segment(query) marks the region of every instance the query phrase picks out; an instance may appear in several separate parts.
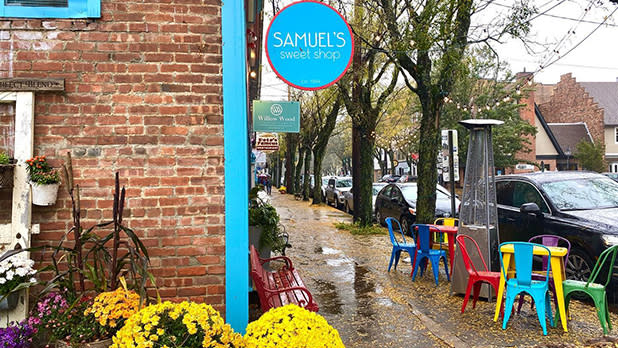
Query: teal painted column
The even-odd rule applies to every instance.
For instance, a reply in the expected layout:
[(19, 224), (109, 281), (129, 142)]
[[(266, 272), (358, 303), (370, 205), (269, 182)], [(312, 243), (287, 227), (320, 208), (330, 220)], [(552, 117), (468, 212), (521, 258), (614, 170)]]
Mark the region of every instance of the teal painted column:
[(244, 0), (225, 0), (222, 7), (223, 99), (224, 132), (225, 180), (225, 238), (226, 320), (236, 332), (244, 334), (248, 321), (248, 279), (249, 275), (248, 256), (248, 195), (249, 169), (248, 165), (247, 90), (245, 22)]

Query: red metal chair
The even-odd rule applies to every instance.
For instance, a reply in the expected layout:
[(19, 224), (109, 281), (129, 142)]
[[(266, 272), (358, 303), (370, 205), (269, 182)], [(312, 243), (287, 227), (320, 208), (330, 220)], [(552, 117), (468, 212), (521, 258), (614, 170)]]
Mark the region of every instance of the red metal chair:
[[(480, 288), (483, 282), (490, 284), (493, 288), (495, 293), (497, 294), (501, 275), (500, 272), (493, 272), (489, 271), (486, 263), (480, 251), (480, 249), (476, 241), (468, 235), (458, 235), (456, 238), (456, 242), (458, 243), (466, 269), (469, 275), (468, 279), (466, 292), (460, 313), (464, 313), (465, 309), (467, 305), (472, 288), (474, 285), (474, 291), (473, 307), (474, 309), (480, 292)], [(470, 256), (466, 246), (466, 239), (470, 240), (474, 245), (485, 269), (479, 272), (470, 258)], [(501, 313), (503, 310), (501, 307)]]

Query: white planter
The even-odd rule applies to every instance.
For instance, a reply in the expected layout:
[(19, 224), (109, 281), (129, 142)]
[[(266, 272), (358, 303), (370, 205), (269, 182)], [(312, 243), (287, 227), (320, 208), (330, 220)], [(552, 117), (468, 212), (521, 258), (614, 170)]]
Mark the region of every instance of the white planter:
[(50, 206), (56, 203), (58, 189), (60, 184), (59, 183), (53, 184), (42, 185), (35, 183), (31, 183), (32, 191), (32, 202), (34, 205), (45, 206)]

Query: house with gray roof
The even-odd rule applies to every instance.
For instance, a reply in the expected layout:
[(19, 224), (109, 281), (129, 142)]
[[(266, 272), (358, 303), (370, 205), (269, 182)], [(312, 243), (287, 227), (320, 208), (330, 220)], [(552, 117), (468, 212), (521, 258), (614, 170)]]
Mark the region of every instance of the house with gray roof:
[[(573, 157), (576, 146), (582, 140), (597, 143), (599, 142), (605, 146), (605, 156), (610, 172), (618, 172), (618, 82), (579, 82), (569, 73), (561, 76), (560, 82), (554, 85), (550, 96), (539, 100), (539, 104), (535, 109), (535, 120), (538, 132), (536, 142), (536, 148), (537, 160), (554, 161), (558, 170), (566, 168), (568, 162), (570, 169), (577, 169), (577, 165)], [(545, 91), (548, 86), (543, 84)]]

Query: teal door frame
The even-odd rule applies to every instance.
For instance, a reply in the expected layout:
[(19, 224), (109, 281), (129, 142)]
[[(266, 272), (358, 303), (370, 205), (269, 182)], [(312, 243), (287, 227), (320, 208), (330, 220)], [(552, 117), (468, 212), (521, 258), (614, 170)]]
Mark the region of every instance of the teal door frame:
[(225, 180), (225, 291), (226, 320), (236, 332), (244, 334), (248, 321), (248, 279), (249, 275), (248, 256), (248, 199), (249, 165), (247, 105), (246, 43), (245, 20), (245, 6), (243, 0), (225, 0), (222, 6), (222, 25), (223, 101)]

